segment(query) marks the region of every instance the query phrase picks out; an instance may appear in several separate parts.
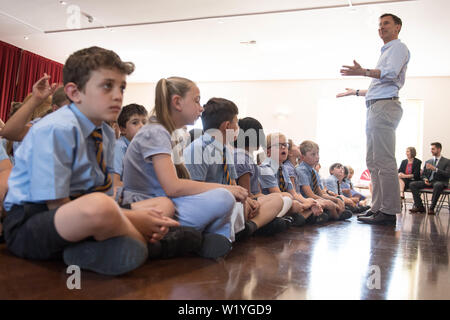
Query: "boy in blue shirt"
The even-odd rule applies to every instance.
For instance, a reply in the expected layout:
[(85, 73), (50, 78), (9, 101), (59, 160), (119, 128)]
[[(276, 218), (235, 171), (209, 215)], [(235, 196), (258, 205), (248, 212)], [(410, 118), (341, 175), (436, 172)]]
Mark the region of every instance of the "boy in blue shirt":
[(352, 212), (345, 209), (345, 205), (343, 201), (326, 193), (323, 189), (323, 186), (319, 175), (315, 169), (312, 168), (319, 162), (319, 147), (315, 142), (306, 140), (300, 144), (300, 151), (302, 155), (302, 162), (295, 168), (298, 178), (301, 192), (305, 197), (317, 200), (330, 214), (329, 218), (332, 220), (343, 220), (352, 217)]
[[(301, 155), (300, 150), (298, 145), (295, 145), (290, 138), (288, 141), (288, 155), (287, 159), (283, 163), (283, 169), (285, 169), (291, 182), (293, 186), (292, 194), (294, 198), (300, 198), (300, 200), (305, 201), (301, 193), (299, 182), (295, 169), (299, 162), (301, 162)], [(329, 217), (327, 213), (324, 212), (319, 215), (310, 215), (306, 221), (309, 224), (320, 223), (324, 223), (328, 221)]]
[(148, 115), (147, 111), (144, 106), (136, 104), (130, 104), (123, 107), (119, 115), (117, 122), (120, 129), (121, 135), (116, 141), (114, 151), (114, 189), (123, 185), (122, 179), (123, 171), (123, 159), (130, 142), (141, 127), (147, 123)]
[(0, 145), (0, 243), (4, 242), (3, 232), (2, 228), (3, 216), (3, 201), (6, 193), (8, 189), (8, 185), (7, 181), (12, 168), (11, 162), (7, 154), (5, 149), (1, 143)]
[[(112, 194), (111, 168), (113, 160), (114, 132), (104, 121), (115, 121), (121, 109), (126, 76), (134, 71), (134, 64), (123, 61), (112, 51), (97, 47), (92, 47), (74, 52), (66, 61), (63, 71), (63, 77), (66, 95), (72, 103), (47, 116), (32, 127), (15, 155), (16, 162), (9, 179), (9, 190), (4, 202), (6, 213), (4, 221), (4, 233), (8, 249), (17, 256), (28, 259), (45, 260), (63, 258), (66, 265), (77, 265), (81, 268), (109, 275), (123, 274), (136, 268), (146, 261), (148, 254), (147, 242), (154, 243), (166, 236), (169, 227), (179, 226), (178, 222), (162, 215), (162, 210), (142, 206), (140, 210), (122, 210), (108, 194)], [(43, 77), (33, 87), (33, 95), (29, 103), (38, 103), (48, 97), (56, 89), (48, 83), (49, 77)]]
[(346, 209), (351, 211), (354, 213), (358, 213), (360, 212), (353, 201), (351, 199), (344, 195), (342, 186), (344, 177), (344, 166), (340, 163), (335, 163), (330, 166), (329, 171), (331, 176), (326, 179), (325, 184), (327, 191), (328, 195), (339, 197), (344, 203)]
[[(239, 133), (238, 118), (238, 107), (231, 101), (220, 98), (212, 98), (204, 106), (202, 116), (203, 129), (205, 133), (199, 138), (193, 141), (184, 151), (186, 166), (193, 180), (218, 183), (228, 185), (236, 185), (237, 174), (234, 159), (234, 153), (229, 143), (234, 143)], [(276, 215), (281, 211), (283, 203), (281, 197), (255, 199), (248, 196), (243, 207), (237, 204), (232, 216), (232, 225), (236, 240), (242, 240), (250, 236), (257, 230), (265, 234), (274, 234), (287, 229), (286, 223), (280, 219), (276, 219)]]
[(317, 216), (322, 213), (322, 208), (314, 199), (306, 199), (301, 195), (296, 193), (289, 176), (288, 169), (283, 164), (287, 159), (289, 146), (286, 137), (280, 133), (272, 133), (267, 136), (267, 157), (260, 166), (260, 182), (263, 194), (280, 193), (284, 196), (289, 196), (293, 200), (291, 210), (287, 213), (293, 218), (292, 225), (300, 227), (305, 224), (307, 219), (312, 215)]

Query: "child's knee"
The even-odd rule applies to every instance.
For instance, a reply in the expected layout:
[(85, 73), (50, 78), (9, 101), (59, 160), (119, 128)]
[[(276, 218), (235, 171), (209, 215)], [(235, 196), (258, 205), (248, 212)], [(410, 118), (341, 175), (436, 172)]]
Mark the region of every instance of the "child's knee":
[(290, 193), (284, 192), (282, 192), (281, 195), (284, 196), (291, 197), (289, 198), (293, 199), (293, 197)]
[(282, 209), (284, 203), (283, 199), (282, 194), (278, 194), (274, 193), (267, 196), (271, 204), (275, 206), (278, 210), (278, 211)]
[(169, 217), (173, 217), (175, 212), (175, 205), (169, 198), (163, 197), (160, 200), (160, 204), (162, 212), (163, 210), (163, 215)]
[(217, 200), (218, 201), (217, 205), (222, 208), (226, 211), (230, 211), (234, 208), (236, 201), (232, 193), (229, 191), (223, 188), (215, 189), (217, 198), (212, 198)]
[(120, 212), (120, 209), (113, 199), (102, 193), (93, 193), (86, 197), (86, 201), (81, 206), (83, 215), (83, 219), (87, 222), (94, 228), (99, 228), (112, 227), (119, 224), (122, 219)]

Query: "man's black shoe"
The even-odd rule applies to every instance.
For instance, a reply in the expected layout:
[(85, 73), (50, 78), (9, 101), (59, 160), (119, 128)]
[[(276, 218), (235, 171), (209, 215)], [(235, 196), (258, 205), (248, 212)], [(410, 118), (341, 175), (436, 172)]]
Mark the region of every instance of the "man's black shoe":
[(426, 211), (424, 207), (423, 206), (421, 207), (414, 207), (408, 211), (410, 211), (410, 213), (425, 213)]
[(369, 217), (375, 214), (376, 213), (370, 210), (367, 210), (366, 212), (357, 216), (358, 219), (362, 217)]
[(359, 221), (370, 224), (383, 225), (391, 225), (395, 226), (396, 224), (396, 215), (394, 215), (386, 214), (380, 211), (378, 211), (378, 212), (369, 217), (362, 217), (358, 218), (358, 222)]

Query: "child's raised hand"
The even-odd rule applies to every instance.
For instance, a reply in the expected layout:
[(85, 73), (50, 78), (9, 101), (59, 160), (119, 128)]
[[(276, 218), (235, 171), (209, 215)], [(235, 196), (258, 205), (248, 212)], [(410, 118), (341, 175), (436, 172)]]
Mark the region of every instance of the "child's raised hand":
[(37, 81), (33, 86), (32, 91), (32, 96), (38, 99), (43, 100), (44, 100), (49, 96), (53, 94), (57, 87), (57, 83), (50, 84), (49, 82), (50, 76), (45, 73), (44, 72), (44, 76)]

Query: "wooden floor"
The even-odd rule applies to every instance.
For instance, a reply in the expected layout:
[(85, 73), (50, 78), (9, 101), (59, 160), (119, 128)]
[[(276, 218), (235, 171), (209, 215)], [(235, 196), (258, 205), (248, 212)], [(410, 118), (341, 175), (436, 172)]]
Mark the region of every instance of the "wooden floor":
[(69, 276), (66, 272), (66, 266), (61, 262), (33, 262), (16, 258), (7, 251), (3, 243), (0, 247), (0, 299), (201, 299), (292, 299), (296, 300), (309, 299), (450, 299), (449, 235), (450, 219), (448, 209), (444, 209), (438, 216), (404, 213), (397, 215), (397, 227), (373, 226), (359, 223), (355, 216), (349, 221), (329, 223), (325, 225), (291, 229), (283, 234), (268, 238), (255, 237), (245, 242), (236, 244), (226, 259), (217, 262), (195, 257), (188, 257), (169, 260), (149, 261), (146, 265), (127, 275), (118, 277), (108, 277), (85, 271), (81, 271), (81, 289), (68, 290), (66, 283)]

